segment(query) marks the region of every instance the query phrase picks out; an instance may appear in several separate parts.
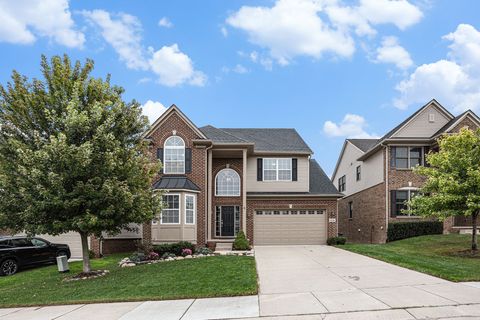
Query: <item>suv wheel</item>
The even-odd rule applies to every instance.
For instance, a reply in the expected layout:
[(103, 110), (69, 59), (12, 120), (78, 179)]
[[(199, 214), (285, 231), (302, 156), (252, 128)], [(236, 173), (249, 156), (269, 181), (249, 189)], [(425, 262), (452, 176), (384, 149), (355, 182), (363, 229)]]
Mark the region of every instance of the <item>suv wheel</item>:
[(6, 276), (15, 274), (18, 270), (18, 262), (13, 259), (6, 259), (8, 260), (4, 260), (0, 265), (0, 275), (6, 275)]
[(62, 250), (57, 252), (57, 257), (62, 256), (67, 256), (67, 253), (64, 251)]

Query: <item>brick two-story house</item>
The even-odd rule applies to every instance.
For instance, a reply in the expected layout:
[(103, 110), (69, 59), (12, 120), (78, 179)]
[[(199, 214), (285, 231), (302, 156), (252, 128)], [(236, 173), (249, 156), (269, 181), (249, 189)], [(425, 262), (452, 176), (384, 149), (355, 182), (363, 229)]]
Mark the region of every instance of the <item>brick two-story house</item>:
[(313, 152), (294, 129), (220, 129), (212, 126), (198, 127), (173, 104), (155, 121), (144, 137), (149, 140), (153, 153), (164, 165), (152, 187), (163, 192), (165, 206), (162, 213), (152, 221), (143, 225), (143, 240), (152, 243), (190, 241), (200, 246), (221, 243), (231, 243), (238, 232), (243, 229), (252, 244), (324, 244), (328, 236), (337, 236), (337, 199), (341, 196), (316, 161), (311, 158)]
[[(338, 200), (339, 219), (339, 233), (345, 235), (350, 241), (359, 242), (384, 243), (387, 238), (388, 222), (417, 220), (420, 218), (406, 215), (401, 211), (406, 208), (405, 202), (415, 195), (424, 182), (423, 178), (413, 173), (411, 168), (417, 165), (425, 165), (425, 154), (432, 150), (438, 149), (437, 139), (440, 135), (457, 132), (464, 127), (475, 129), (480, 126), (480, 119), (475, 113), (469, 110), (457, 116), (453, 115), (434, 99), (418, 110), (389, 132), (379, 139), (347, 139), (344, 144), (331, 180), (336, 183), (339, 191), (345, 196)], [(456, 217), (445, 221), (445, 231), (450, 232), (463, 228), (469, 224), (464, 217)]]

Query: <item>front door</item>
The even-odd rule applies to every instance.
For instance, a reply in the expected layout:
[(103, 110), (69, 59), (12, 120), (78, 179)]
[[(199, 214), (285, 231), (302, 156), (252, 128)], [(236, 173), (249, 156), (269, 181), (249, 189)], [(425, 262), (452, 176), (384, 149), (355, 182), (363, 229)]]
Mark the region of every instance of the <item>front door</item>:
[(222, 223), (221, 230), (221, 236), (228, 237), (233, 237), (234, 235), (234, 206), (222, 206), (221, 209), (221, 219)]

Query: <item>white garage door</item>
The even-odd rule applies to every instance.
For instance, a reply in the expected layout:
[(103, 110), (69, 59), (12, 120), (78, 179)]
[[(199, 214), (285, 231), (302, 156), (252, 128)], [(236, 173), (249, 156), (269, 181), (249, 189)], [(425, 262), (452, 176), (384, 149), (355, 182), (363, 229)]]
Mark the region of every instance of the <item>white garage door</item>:
[(53, 243), (68, 244), (71, 252), (71, 258), (77, 259), (82, 258), (82, 254), (81, 239), (79, 234), (75, 232), (71, 232), (56, 236), (46, 235), (48, 234), (42, 235), (37, 236)]
[(254, 245), (290, 245), (313, 244), (326, 244), (326, 210), (322, 209), (316, 210), (256, 210), (254, 221)]

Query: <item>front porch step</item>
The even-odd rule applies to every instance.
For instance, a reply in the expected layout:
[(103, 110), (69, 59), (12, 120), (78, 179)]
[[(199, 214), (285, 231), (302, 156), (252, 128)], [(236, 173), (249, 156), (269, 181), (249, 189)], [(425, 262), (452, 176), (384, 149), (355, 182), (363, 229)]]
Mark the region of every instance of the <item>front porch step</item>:
[(215, 251), (232, 251), (233, 246), (233, 242), (217, 242), (216, 244)]
[[(473, 231), (472, 227), (453, 227), (458, 230), (460, 234), (472, 234), (473, 232)], [(480, 234), (480, 229), (477, 229), (477, 234)]]

